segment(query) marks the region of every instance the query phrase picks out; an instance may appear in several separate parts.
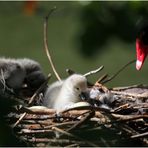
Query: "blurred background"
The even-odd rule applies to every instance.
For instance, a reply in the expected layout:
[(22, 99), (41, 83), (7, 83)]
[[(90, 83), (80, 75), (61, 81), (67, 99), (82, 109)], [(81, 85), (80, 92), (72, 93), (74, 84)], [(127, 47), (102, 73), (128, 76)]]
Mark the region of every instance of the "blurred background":
[[(83, 74), (89, 71), (97, 68), (104, 64), (105, 68), (99, 73), (90, 77), (89, 80), (93, 83), (101, 76), (106, 73), (111, 75), (117, 72), (123, 65), (136, 58), (135, 44), (136, 32), (137, 32), (136, 25), (137, 21), (142, 18), (147, 16), (148, 12), (148, 2), (135, 1), (123, 2), (99, 2), (83, 1), (51, 2), (53, 1), (46, 2), (36, 1), (8, 2), (0, 1), (0, 56), (19, 58), (27, 57), (38, 61), (41, 65), (45, 74), (52, 72), (51, 68), (44, 50), (43, 37), (43, 24), (45, 15), (55, 6), (57, 7), (56, 11), (50, 16), (48, 27), (48, 41), (51, 54), (53, 60), (56, 68), (60, 76), (63, 78), (67, 77), (66, 68), (69, 68), (79, 73)], [(106, 84), (107, 87), (127, 86), (137, 84), (148, 84), (148, 61), (146, 61), (141, 71), (137, 71), (135, 67), (135, 63), (129, 66), (114, 79)], [(0, 142), (0, 146), (7, 145), (8, 139), (3, 137)], [(0, 136), (4, 136), (3, 133), (5, 132), (2, 125)], [(50, 83), (56, 80), (54, 74), (52, 78), (49, 82)]]

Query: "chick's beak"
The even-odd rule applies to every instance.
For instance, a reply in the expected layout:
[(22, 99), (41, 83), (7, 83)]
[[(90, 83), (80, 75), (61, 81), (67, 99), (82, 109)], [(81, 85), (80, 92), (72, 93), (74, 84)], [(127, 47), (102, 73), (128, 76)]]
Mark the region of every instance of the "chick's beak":
[(80, 99), (85, 100), (89, 99), (88, 98), (88, 94), (85, 92), (81, 92), (80, 96), (79, 94)]

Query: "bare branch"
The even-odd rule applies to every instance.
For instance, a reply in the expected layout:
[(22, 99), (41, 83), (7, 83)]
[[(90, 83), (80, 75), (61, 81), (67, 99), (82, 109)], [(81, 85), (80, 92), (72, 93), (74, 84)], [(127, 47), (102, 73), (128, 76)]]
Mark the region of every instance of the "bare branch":
[(113, 75), (106, 80), (105, 80), (101, 83), (104, 84), (112, 80), (113, 79), (122, 71), (128, 66), (136, 61), (135, 59), (129, 62), (120, 69)]
[(139, 138), (143, 137), (148, 136), (148, 132), (146, 132), (144, 133), (131, 136), (131, 138)]
[(38, 88), (40, 89), (37, 89), (37, 90), (34, 94), (29, 101), (29, 103), (27, 104), (31, 105), (34, 99), (45, 87), (45, 86), (49, 80), (51, 76), (51, 74), (48, 74), (47, 78), (43, 84)]
[(60, 82), (61, 80), (61, 79), (55, 68), (53, 61), (51, 57), (51, 55), (49, 51), (48, 44), (47, 38), (48, 40), (47, 35), (47, 30), (48, 26), (47, 28), (48, 24), (48, 19), (51, 14), (56, 8), (55, 6), (54, 8), (50, 10), (48, 14), (45, 18), (44, 25), (44, 48), (49, 61), (53, 71), (56, 77)]
[(89, 120), (93, 115), (94, 117), (95, 112), (94, 111), (91, 111), (87, 112), (86, 116), (81, 119), (81, 120), (77, 122), (67, 130), (68, 132), (78, 127), (83, 124), (86, 120)]
[(86, 143), (90, 146), (94, 146), (94, 147), (98, 146), (93, 143), (85, 140), (77, 136), (62, 129), (55, 127), (53, 127), (52, 130), (54, 130), (58, 132), (68, 136), (73, 137), (80, 140), (85, 142)]
[(13, 126), (13, 128), (17, 126), (23, 119), (26, 115), (28, 113), (24, 112), (18, 120), (17, 120)]
[(93, 70), (83, 75), (86, 77), (91, 76), (89, 75), (95, 74), (102, 70), (104, 67), (105, 66), (101, 66), (95, 70)]
[(100, 83), (108, 77), (108, 74), (104, 74), (104, 75), (100, 77), (97, 81), (97, 83)]
[(74, 71), (70, 69), (66, 69), (66, 72), (70, 75), (74, 74), (75, 72)]

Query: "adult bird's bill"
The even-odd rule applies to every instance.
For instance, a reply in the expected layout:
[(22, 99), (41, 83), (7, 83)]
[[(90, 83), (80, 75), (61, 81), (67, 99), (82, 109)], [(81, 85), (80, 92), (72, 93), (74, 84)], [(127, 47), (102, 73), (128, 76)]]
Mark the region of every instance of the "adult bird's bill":
[(148, 52), (148, 24), (144, 24), (144, 26), (140, 29), (136, 39), (136, 50), (137, 58), (136, 65), (136, 69), (139, 70), (141, 69), (144, 63), (146, 56), (147, 58)]

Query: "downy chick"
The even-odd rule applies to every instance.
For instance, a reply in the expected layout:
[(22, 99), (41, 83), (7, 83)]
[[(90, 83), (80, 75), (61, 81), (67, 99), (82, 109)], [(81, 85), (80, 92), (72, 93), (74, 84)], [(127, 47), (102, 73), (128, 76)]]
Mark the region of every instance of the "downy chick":
[(57, 112), (59, 112), (73, 104), (79, 101), (81, 101), (81, 98), (80, 98), (84, 91), (85, 92), (87, 89), (87, 81), (86, 77), (83, 76), (79, 74), (73, 74), (66, 79), (60, 82), (56, 82), (51, 85), (50, 85), (45, 94), (44, 100), (43, 101), (43, 105), (57, 110)]
[(33, 94), (35, 90), (40, 87), (40, 85), (44, 82), (46, 78), (43, 73), (42, 71), (39, 63), (33, 60), (25, 58), (23, 59), (16, 59), (4, 58), (0, 58), (0, 78), (1, 82), (0, 83), (0, 87), (1, 89), (5, 89), (5, 87), (7, 87), (14, 90), (16, 92), (20, 91), (25, 83), (26, 86), (27, 84), (28, 91), (30, 88)]
[(24, 67), (26, 73), (24, 81), (24, 84), (26, 84), (28, 88), (34, 91), (38, 89), (41, 85), (42, 84), (45, 82), (46, 78), (47, 77), (43, 74), (40, 64), (36, 61), (29, 59), (25, 58), (23, 59), (19, 59), (17, 60), (22, 67)]
[(4, 58), (0, 58), (0, 83), (1, 81), (0, 86), (1, 89), (5, 89), (5, 87), (16, 89), (19, 89), (21, 87), (25, 77), (26, 73), (26, 72), (23, 66), (14, 59)]

